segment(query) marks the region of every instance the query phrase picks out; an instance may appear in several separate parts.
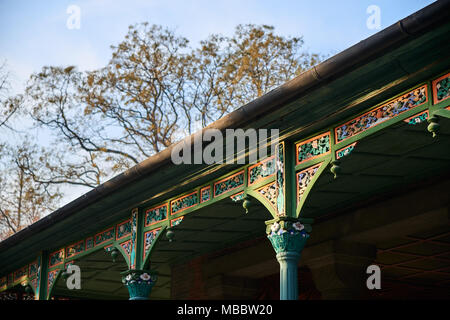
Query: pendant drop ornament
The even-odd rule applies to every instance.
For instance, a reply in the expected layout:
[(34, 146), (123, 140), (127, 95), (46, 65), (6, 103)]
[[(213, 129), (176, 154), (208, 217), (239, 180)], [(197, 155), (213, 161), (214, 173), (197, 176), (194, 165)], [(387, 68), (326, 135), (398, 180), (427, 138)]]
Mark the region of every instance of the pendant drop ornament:
[(166, 233), (166, 237), (168, 238), (169, 242), (172, 242), (174, 238), (175, 234), (173, 230), (169, 229), (168, 229)]
[(115, 249), (112, 249), (111, 254), (112, 260), (115, 264), (118, 255), (119, 253), (117, 248), (113, 248)]
[(252, 204), (251, 199), (249, 197), (245, 197), (243, 202), (242, 205), (245, 210), (246, 215), (247, 214)]
[(341, 172), (340, 162), (339, 160), (335, 160), (331, 162), (331, 166), (332, 165), (330, 169), (331, 173), (335, 174), (334, 175), (334, 179), (336, 179)]
[(432, 132), (432, 137), (435, 138), (440, 130), (439, 119), (438, 117), (433, 115), (428, 119), (427, 120), (427, 121), (429, 124), (427, 128), (427, 129), (431, 134)]

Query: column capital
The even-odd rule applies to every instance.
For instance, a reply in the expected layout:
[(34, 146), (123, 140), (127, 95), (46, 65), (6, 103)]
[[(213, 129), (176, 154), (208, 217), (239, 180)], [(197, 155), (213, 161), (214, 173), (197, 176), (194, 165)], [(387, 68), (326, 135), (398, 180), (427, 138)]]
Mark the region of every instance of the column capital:
[(147, 300), (154, 285), (157, 279), (157, 275), (155, 272), (148, 270), (141, 270), (133, 269), (121, 273), (122, 275), (122, 283), (127, 287), (130, 296), (129, 300)]
[(296, 253), (300, 256), (300, 254), (304, 247), (309, 236), (307, 228), (296, 219), (276, 219), (266, 222), (267, 226), (266, 232), (267, 236), (271, 243), (277, 255), (283, 253), (289, 252)]

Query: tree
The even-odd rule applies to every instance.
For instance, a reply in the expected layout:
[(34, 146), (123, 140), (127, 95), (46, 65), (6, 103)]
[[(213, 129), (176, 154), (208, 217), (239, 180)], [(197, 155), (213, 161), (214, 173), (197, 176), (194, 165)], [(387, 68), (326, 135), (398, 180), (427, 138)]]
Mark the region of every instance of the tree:
[(21, 95), (18, 95), (14, 97), (9, 97), (9, 93), (11, 86), (10, 81), (10, 73), (7, 69), (6, 61), (3, 61), (0, 65), (0, 128), (8, 126), (7, 123), (20, 107)]
[(113, 47), (112, 59), (104, 68), (90, 72), (80, 72), (74, 67), (44, 67), (42, 71), (32, 75), (26, 90), (27, 104), (37, 125), (53, 132), (54, 142), (39, 154), (45, 164), (39, 174), (27, 163), (22, 167), (36, 182), (61, 184), (65, 183), (95, 187), (109, 177), (134, 165), (165, 148), (201, 127), (205, 126), (229, 112), (258, 97), (297, 75), (318, 62), (321, 58), (316, 54), (308, 54), (302, 50), (303, 42), (301, 38), (277, 36), (272, 26), (238, 25), (233, 36), (212, 35), (200, 43), (199, 48), (191, 48), (188, 40), (163, 27), (144, 23), (130, 27), (125, 39), (117, 46)]
[(58, 203), (62, 196), (60, 192), (55, 190), (54, 186), (35, 182), (32, 177), (25, 172), (22, 167), (22, 163), (26, 157), (30, 157), (33, 153), (33, 147), (26, 143), (23, 146), (15, 148), (9, 147), (4, 147), (2, 159), (0, 166), (0, 239), (3, 239), (40, 219), (42, 215), (57, 208)]

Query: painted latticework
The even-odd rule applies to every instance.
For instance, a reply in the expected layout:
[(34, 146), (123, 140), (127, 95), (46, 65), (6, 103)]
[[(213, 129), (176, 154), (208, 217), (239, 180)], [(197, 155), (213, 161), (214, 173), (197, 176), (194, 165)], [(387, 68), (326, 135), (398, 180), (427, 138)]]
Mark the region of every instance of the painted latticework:
[(256, 164), (248, 168), (248, 173), (249, 185), (251, 185), (258, 181), (263, 180), (261, 179), (267, 178), (275, 174), (276, 167), (275, 162), (275, 157), (273, 156)]
[(18, 270), (14, 272), (14, 281), (16, 281), (24, 279), (28, 274), (28, 266), (24, 266), (26, 267), (21, 268)]
[(85, 248), (84, 241), (81, 241), (77, 243), (70, 246), (66, 248), (66, 258), (69, 258), (78, 254), (84, 251)]
[(145, 220), (145, 226), (151, 225), (167, 219), (168, 210), (168, 206), (169, 205), (166, 204), (150, 209), (146, 211)]
[(326, 154), (330, 152), (330, 133), (329, 132), (300, 143), (296, 144), (297, 158), (297, 164), (299, 164)]
[(86, 239), (86, 247), (85, 245), (86, 250), (88, 250), (94, 247), (94, 244), (93, 239), (94, 238), (90, 237)]
[(127, 241), (120, 243), (120, 245), (126, 254), (127, 254), (128, 260), (130, 259), (131, 249), (131, 244), (132, 246), (131, 240), (127, 240)]
[(182, 221), (184, 217), (182, 217), (175, 219), (171, 220), (171, 227), (173, 227), (179, 225)]
[(365, 131), (387, 120), (394, 118), (400, 114), (427, 102), (427, 86), (424, 85), (407, 93), (360, 116), (340, 126), (335, 129), (336, 137), (336, 142), (340, 142)]
[(301, 201), (304, 194), (308, 186), (311, 182), (314, 176), (322, 165), (322, 163), (318, 164), (310, 167), (297, 173), (298, 198), (298, 201)]
[(354, 149), (357, 143), (358, 142), (355, 142), (347, 146), (336, 151), (336, 159), (340, 159), (345, 156), (349, 155)]
[(161, 228), (159, 228), (157, 229), (145, 232), (144, 235), (144, 260), (151, 246), (155, 240), (157, 236), (161, 230)]
[(450, 73), (447, 74), (433, 81), (433, 85), (434, 103), (438, 103), (450, 97)]
[(55, 281), (59, 270), (48, 271), (48, 277), (47, 286), (48, 290), (50, 290)]
[(117, 239), (121, 239), (131, 234), (132, 225), (131, 224), (131, 220), (127, 220), (127, 221), (117, 225), (117, 233), (116, 237)]
[(140, 211), (136, 208), (132, 210), (131, 217), (131, 242), (130, 263), (130, 268), (133, 269), (135, 268), (136, 262), (137, 240), (137, 233), (138, 215), (138, 211)]
[(112, 227), (108, 229), (95, 235), (94, 238), (94, 246), (97, 246), (110, 240), (114, 239), (115, 236), (114, 227)]
[(241, 201), (244, 199), (244, 192), (239, 192), (241, 193), (238, 193), (234, 195), (233, 195), (230, 197), (232, 201), (236, 202)]
[(37, 275), (39, 268), (39, 266), (37, 260), (33, 262), (29, 265), (29, 277), (33, 277), (33, 276)]
[(230, 191), (243, 185), (244, 183), (244, 172), (242, 171), (215, 183), (214, 186), (214, 196), (218, 196)]
[(51, 254), (50, 253), (49, 262), (49, 268), (62, 264), (64, 259), (64, 249), (62, 249), (60, 250), (55, 252)]
[(426, 121), (429, 116), (429, 113), (427, 109), (426, 111), (422, 112), (404, 120), (404, 122), (408, 123), (410, 125), (414, 125), (422, 123)]
[(276, 210), (278, 215), (285, 215), (285, 203), (284, 199), (285, 193), (285, 172), (284, 168), (285, 164), (285, 147), (284, 142), (277, 144), (276, 167), (276, 195), (277, 193), (276, 202)]
[(207, 201), (211, 199), (211, 188), (212, 187), (208, 186), (203, 188), (200, 190), (200, 203), (206, 202)]
[(175, 214), (194, 206), (198, 204), (198, 195), (196, 191), (192, 193), (174, 200), (171, 203), (171, 214)]
[(276, 210), (277, 204), (277, 189), (276, 182), (272, 182), (256, 190), (256, 191), (264, 197), (272, 206), (274, 210)]

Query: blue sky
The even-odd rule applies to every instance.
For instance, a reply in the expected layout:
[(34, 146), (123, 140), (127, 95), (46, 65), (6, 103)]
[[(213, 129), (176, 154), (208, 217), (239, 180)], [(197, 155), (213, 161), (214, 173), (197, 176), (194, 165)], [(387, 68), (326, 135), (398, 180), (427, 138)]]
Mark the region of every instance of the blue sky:
[[(376, 5), (380, 8), (382, 29), (433, 2), (425, 0), (353, 0), (329, 1), (271, 0), (232, 0), (222, 1), (186, 0), (182, 1), (140, 0), (70, 0), (43, 0), (39, 1), (23, 0), (0, 0), (0, 61), (5, 59), (11, 72), (14, 91), (20, 91), (30, 73), (38, 71), (45, 65), (76, 65), (82, 70), (93, 69), (105, 65), (110, 57), (110, 45), (120, 43), (127, 31), (128, 25), (145, 21), (174, 28), (178, 33), (188, 38), (194, 45), (212, 33), (231, 35), (236, 25), (240, 23), (268, 24), (275, 26), (277, 32), (286, 36), (303, 36), (308, 51), (333, 55), (378, 31), (367, 29), (366, 21), (370, 15), (366, 12), (369, 5)], [(81, 29), (67, 29), (66, 22), (70, 15), (66, 12), (69, 5), (77, 5), (81, 10)]]
[[(236, 25), (249, 23), (274, 25), (277, 33), (287, 36), (304, 36), (305, 48), (311, 52), (333, 55), (379, 31), (367, 28), (366, 23), (369, 15), (366, 11), (370, 5), (379, 6), (381, 15), (381, 28), (384, 28), (433, 2), (428, 0), (343, 0), (339, 1), (321, 0), (310, 1), (296, 0), (228, 0), (224, 1), (204, 0), (146, 0), (0, 0), (0, 62), (6, 59), (10, 74), (14, 93), (18, 93), (24, 88), (24, 84), (32, 72), (39, 72), (44, 65), (66, 66), (75, 65), (83, 71), (103, 67), (111, 57), (110, 45), (118, 44), (126, 34), (129, 25), (146, 21), (152, 24), (160, 24), (175, 29), (177, 33), (189, 39), (194, 46), (211, 33), (220, 33), (231, 36)], [(66, 10), (72, 5), (77, 5), (81, 11), (81, 29), (68, 29), (66, 25), (69, 15)], [(88, 190), (81, 187), (72, 187), (65, 189), (66, 195), (63, 202), (69, 202)], [(40, 143), (51, 140), (45, 130), (33, 129), (32, 134)], [(23, 129), (27, 124), (21, 118), (15, 129)], [(12, 141), (17, 138), (13, 131), (8, 133), (7, 140)]]

